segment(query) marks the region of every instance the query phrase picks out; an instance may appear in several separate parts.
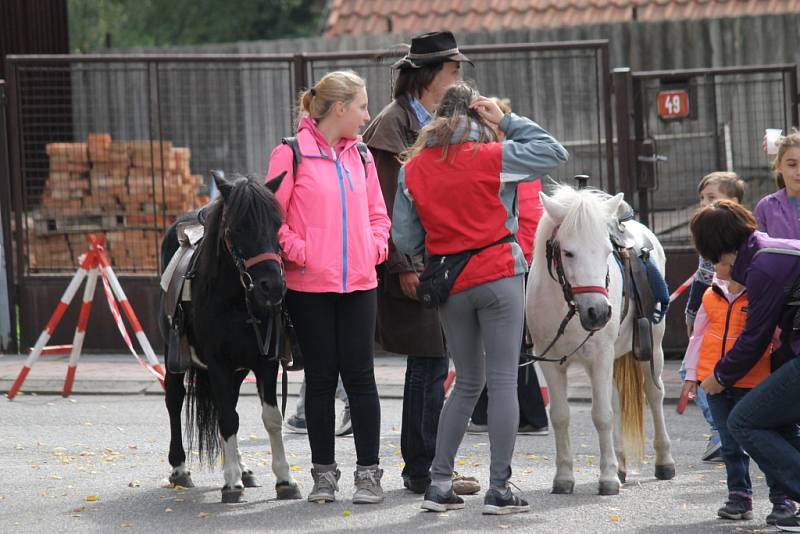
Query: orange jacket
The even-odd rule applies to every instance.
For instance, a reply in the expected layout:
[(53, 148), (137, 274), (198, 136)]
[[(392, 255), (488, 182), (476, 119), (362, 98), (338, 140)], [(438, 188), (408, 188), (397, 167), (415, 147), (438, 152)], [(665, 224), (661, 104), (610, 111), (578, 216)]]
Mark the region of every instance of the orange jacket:
[[(729, 303), (720, 287), (713, 285), (706, 290), (703, 296), (702, 305), (708, 317), (708, 326), (703, 334), (697, 366), (697, 380), (701, 382), (711, 375), (717, 362), (732, 348), (736, 340), (744, 329), (747, 317), (748, 296), (745, 290)], [(766, 351), (758, 362), (745, 376), (735, 383), (733, 387), (750, 389), (755, 387), (770, 374), (770, 347)]]

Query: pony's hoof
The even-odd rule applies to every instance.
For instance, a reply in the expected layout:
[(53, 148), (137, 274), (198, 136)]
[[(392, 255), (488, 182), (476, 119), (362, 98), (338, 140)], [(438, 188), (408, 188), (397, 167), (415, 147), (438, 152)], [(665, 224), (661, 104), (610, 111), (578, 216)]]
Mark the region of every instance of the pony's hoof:
[(574, 490), (574, 481), (564, 480), (557, 480), (553, 482), (552, 493), (555, 494), (572, 494)]
[(672, 464), (660, 465), (656, 465), (655, 470), (655, 475), (657, 479), (662, 480), (669, 480), (673, 479), (676, 475), (676, 467), (674, 463)]
[(618, 477), (620, 481), (620, 482), (624, 484), (626, 481), (626, 472), (624, 471), (618, 471)]
[(275, 487), (278, 500), (294, 500), (301, 499), (302, 496), (298, 486), (295, 482), (284, 481), (276, 483)]
[(241, 476), (242, 482), (245, 488), (251, 488), (260, 487), (252, 471), (243, 471)]
[(182, 473), (176, 474), (171, 474), (169, 477), (169, 482), (175, 485), (187, 488), (191, 488), (195, 487), (195, 486), (192, 480), (190, 472), (187, 471)]
[(619, 482), (615, 481), (600, 481), (599, 486), (599, 490), (598, 494), (603, 496), (614, 495), (618, 495), (620, 490), (620, 486)]
[(233, 503), (238, 503), (242, 502), (242, 497), (244, 493), (244, 487), (232, 487), (226, 486), (221, 489), (222, 497), (222, 503), (230, 504)]

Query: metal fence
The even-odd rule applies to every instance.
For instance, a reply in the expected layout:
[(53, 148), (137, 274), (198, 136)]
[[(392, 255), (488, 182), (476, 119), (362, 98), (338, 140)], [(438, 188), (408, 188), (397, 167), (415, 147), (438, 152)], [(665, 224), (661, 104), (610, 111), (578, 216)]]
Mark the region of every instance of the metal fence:
[(216, 56), (194, 57), (172, 56), (87, 56), (9, 57), (9, 88), (11, 104), (12, 173), (19, 185), (15, 203), (18, 208), (17, 254), (19, 276), (41, 273), (62, 273), (74, 270), (76, 257), (85, 249), (87, 232), (105, 232), (112, 265), (122, 272), (155, 275), (158, 268), (158, 245), (162, 232), (176, 215), (204, 203), (204, 177), (212, 167), (241, 172), (265, 172), (269, 146), (274, 146), (291, 125), (291, 107), (283, 96), (295, 93), (292, 55), (272, 56)]
[[(553, 179), (566, 180), (577, 174), (590, 174), (590, 185), (614, 191), (613, 145), (606, 142), (612, 138), (608, 56), (608, 41), (599, 40), (552, 43), (504, 44), (460, 47), (475, 65), (462, 64), (462, 78), (474, 82), (483, 95), (508, 98), (515, 112), (532, 118), (554, 134), (570, 151), (570, 160)], [(367, 80), (370, 114), (374, 117), (391, 99), (392, 73), (388, 65), (396, 58), (385, 54), (337, 52), (302, 54), (304, 80), (313, 83), (329, 71), (344, 68), (352, 69)]]

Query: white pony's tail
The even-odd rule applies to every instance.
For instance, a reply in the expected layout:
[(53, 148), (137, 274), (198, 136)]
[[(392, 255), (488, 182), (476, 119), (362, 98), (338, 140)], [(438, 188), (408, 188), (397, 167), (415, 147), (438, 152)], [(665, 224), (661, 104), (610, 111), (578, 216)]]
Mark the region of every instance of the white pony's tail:
[(645, 440), (644, 429), (644, 407), (646, 401), (644, 391), (644, 375), (641, 365), (636, 361), (631, 351), (614, 360), (613, 379), (619, 395), (621, 437), (626, 465), (638, 465), (643, 461)]

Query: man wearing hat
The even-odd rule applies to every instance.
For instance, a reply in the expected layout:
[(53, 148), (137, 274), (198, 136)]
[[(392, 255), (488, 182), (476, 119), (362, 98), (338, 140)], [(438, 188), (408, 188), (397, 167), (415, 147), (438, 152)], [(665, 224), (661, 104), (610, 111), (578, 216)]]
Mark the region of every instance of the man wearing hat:
[[(423, 494), (430, 482), (430, 466), (434, 456), (438, 423), (444, 399), (443, 383), (450, 368), (437, 310), (423, 307), (416, 298), (416, 288), (424, 266), (422, 257), (408, 257), (398, 252), (390, 240), (388, 261), (379, 267), (378, 316), (378, 336), (384, 350), (407, 355), (401, 434), (401, 450), (405, 465), (402, 472), (405, 487), (416, 493)], [(392, 102), (386, 106), (367, 128), (363, 135), (375, 161), (388, 213), (392, 213), (400, 164), (398, 158), (416, 139), (418, 131), (429, 122), (441, 98), (449, 86), (461, 79), (460, 64), (469, 59), (459, 52), (455, 38), (450, 31), (425, 33), (412, 38), (409, 52), (391, 67), (397, 70)], [(477, 480), (467, 477), (457, 477), (454, 481), (455, 493), (470, 494), (481, 490)]]

